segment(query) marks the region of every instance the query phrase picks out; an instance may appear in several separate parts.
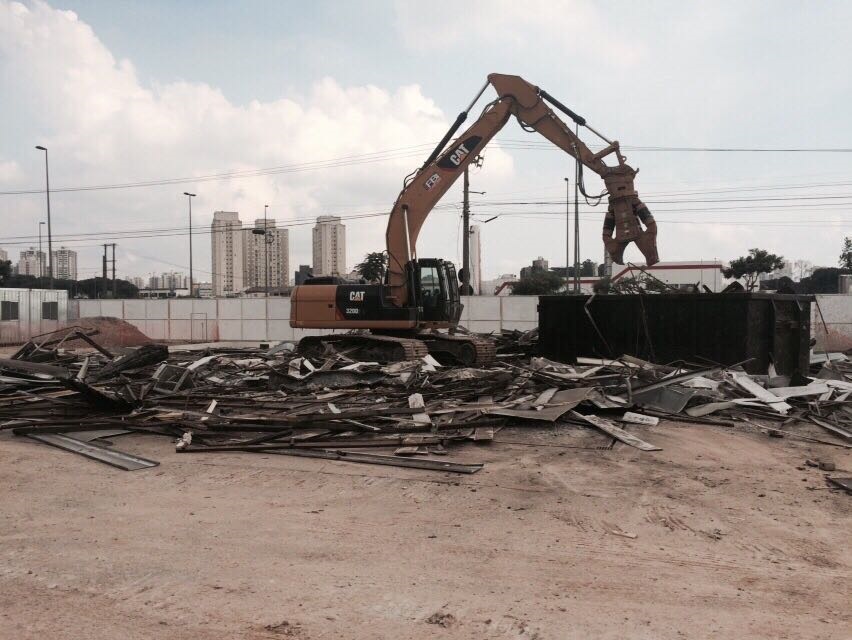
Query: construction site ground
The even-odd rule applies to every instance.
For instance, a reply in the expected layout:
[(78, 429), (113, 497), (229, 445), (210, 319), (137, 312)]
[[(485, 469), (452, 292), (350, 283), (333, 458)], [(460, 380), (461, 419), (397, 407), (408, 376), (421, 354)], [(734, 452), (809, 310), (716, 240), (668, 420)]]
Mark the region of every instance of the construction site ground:
[(826, 489), (822, 471), (804, 464), (805, 459), (832, 459), (843, 476), (852, 468), (852, 456), (844, 449), (716, 427), (663, 422), (640, 432), (664, 450), (648, 453), (617, 443), (611, 450), (604, 435), (578, 427), (502, 429), (491, 444), (466, 444), (453, 451), (452, 459), (486, 462), (484, 470), (469, 476), (271, 455), (177, 454), (167, 439), (134, 434), (114, 439), (120, 449), (162, 461), (158, 468), (127, 473), (4, 432), (0, 439), (0, 637), (84, 639), (385, 638), (849, 638), (850, 621), (850, 496)]

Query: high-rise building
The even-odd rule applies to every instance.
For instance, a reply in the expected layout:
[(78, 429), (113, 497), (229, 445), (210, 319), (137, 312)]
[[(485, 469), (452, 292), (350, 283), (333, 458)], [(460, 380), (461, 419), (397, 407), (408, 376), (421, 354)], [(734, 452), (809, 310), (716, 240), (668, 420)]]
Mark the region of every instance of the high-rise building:
[(299, 269), (295, 273), (294, 284), (298, 286), (304, 283), (308, 278), (312, 277), (312, 269), (310, 265), (299, 265)]
[(46, 275), (46, 256), (44, 252), (37, 250), (32, 246), (27, 250), (20, 252), (19, 261), (16, 270), (19, 275), (31, 275), (37, 277), (42, 277)]
[(213, 296), (224, 296), (238, 293), (245, 288), (243, 268), (243, 236), (242, 225), (237, 212), (215, 211), (211, 227), (212, 247), (212, 266)]
[[(245, 288), (268, 286), (271, 289), (289, 285), (289, 230), (276, 228), (275, 220), (255, 219), (255, 228), (243, 230), (243, 271)], [(267, 284), (266, 274), (267, 262), (269, 267), (269, 276)]]
[(136, 287), (138, 289), (142, 289), (146, 287), (146, 282), (141, 277), (137, 276), (128, 276), (130, 275), (124, 277), (125, 280)]
[(334, 216), (319, 216), (313, 230), (313, 276), (344, 276), (348, 271), (346, 267), (345, 227), (340, 221), (340, 217)]
[(469, 230), (469, 247), (470, 277), (469, 281), (472, 289), (473, 295), (481, 295), (482, 291), (482, 275), (481, 252), (481, 227), (477, 225), (472, 225)]
[(78, 273), (77, 266), (77, 252), (60, 246), (60, 249), (53, 251), (52, 257), (54, 273), (54, 277), (58, 279), (77, 280)]
[(10, 258), (8, 258), (8, 253), (4, 249), (0, 248), (0, 261), (6, 261)]
[(528, 277), (535, 272), (543, 272), (549, 270), (549, 261), (540, 256), (538, 258), (533, 260), (531, 266), (523, 267), (520, 272), (520, 277), (523, 279)]

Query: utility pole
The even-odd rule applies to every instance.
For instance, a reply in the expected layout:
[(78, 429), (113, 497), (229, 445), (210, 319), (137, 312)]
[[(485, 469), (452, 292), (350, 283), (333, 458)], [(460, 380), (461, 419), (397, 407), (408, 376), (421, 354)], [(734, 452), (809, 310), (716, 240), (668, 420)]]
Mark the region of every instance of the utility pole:
[(269, 242), (267, 222), (267, 216), (268, 204), (264, 204), (264, 247), (265, 269), (265, 297), (269, 298), (269, 255), (268, 257)]
[(113, 299), (117, 299), (117, 291), (116, 268), (116, 263), (115, 256), (116, 244), (112, 243), (112, 273), (113, 295)]
[(104, 297), (106, 297), (107, 289), (107, 252), (108, 244), (103, 244), (104, 252), (102, 260), (102, 277), (103, 281)]
[(570, 214), (570, 180), (566, 177), (564, 180), (566, 184), (566, 260), (565, 287), (566, 293), (569, 289), (569, 265), (571, 262), (571, 256), (570, 243), (571, 237)]
[(39, 145), (35, 149), (44, 151), (45, 155), (46, 198), (47, 208), (48, 245), (48, 261), (49, 283), (49, 288), (54, 289), (54, 283), (52, 245), (51, 215), (50, 204), (49, 177), (48, 151), (46, 147)]
[[(580, 169), (579, 152), (574, 144), (575, 156), (575, 187), (574, 191), (575, 199), (575, 222), (574, 245), (574, 292), (579, 294), (581, 290), (580, 285), (580, 252), (579, 243), (580, 239), (579, 222), (579, 191)], [(579, 138), (579, 125), (576, 125), (575, 130), (577, 138)]]
[(189, 297), (194, 297), (193, 292), (193, 265), (192, 242), (192, 236), (191, 199), (197, 195), (193, 193), (185, 192), (183, 193), (188, 197), (189, 211), (189, 223), (188, 227), (189, 229)]
[(463, 233), (462, 282), (461, 295), (471, 295), (470, 278), (470, 266), (469, 255), (470, 225), (469, 216), (470, 212), (469, 199), (469, 174), (467, 166), (463, 175)]

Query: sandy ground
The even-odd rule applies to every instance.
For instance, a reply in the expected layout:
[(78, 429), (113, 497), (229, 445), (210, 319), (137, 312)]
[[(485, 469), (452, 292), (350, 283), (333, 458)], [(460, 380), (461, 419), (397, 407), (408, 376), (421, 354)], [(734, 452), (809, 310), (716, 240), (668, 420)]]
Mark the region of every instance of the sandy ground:
[(167, 439), (139, 436), (115, 438), (117, 447), (162, 461), (160, 468), (128, 473), (4, 433), (0, 444), (0, 638), (144, 639), (366, 638), (850, 638), (850, 496), (826, 490), (822, 472), (802, 465), (806, 457), (831, 457), (841, 469), (852, 470), (852, 456), (840, 449), (718, 428), (667, 424), (640, 431), (664, 451), (649, 454), (621, 445), (597, 451), (608, 442), (598, 433), (576, 429), (503, 430), (498, 440), (534, 441), (533, 447), (513, 444), (470, 445), (454, 452), (452, 459), (487, 462), (484, 471), (468, 476), (276, 456), (241, 454), (176, 454)]

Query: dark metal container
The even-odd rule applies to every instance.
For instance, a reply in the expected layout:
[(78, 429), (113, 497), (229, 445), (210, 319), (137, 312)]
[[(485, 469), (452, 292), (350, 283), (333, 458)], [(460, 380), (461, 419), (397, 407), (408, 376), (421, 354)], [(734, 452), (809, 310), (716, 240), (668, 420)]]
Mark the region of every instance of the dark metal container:
[(755, 293), (726, 293), (722, 294), (577, 295), (541, 296), (539, 300), (539, 353), (547, 358), (565, 362), (574, 362), (578, 356), (611, 358), (627, 354), (661, 364), (683, 361), (702, 364), (715, 363), (727, 366), (750, 359), (744, 366), (749, 373), (766, 373), (771, 361), (780, 375), (807, 374), (809, 364), (810, 308), (814, 296)]

